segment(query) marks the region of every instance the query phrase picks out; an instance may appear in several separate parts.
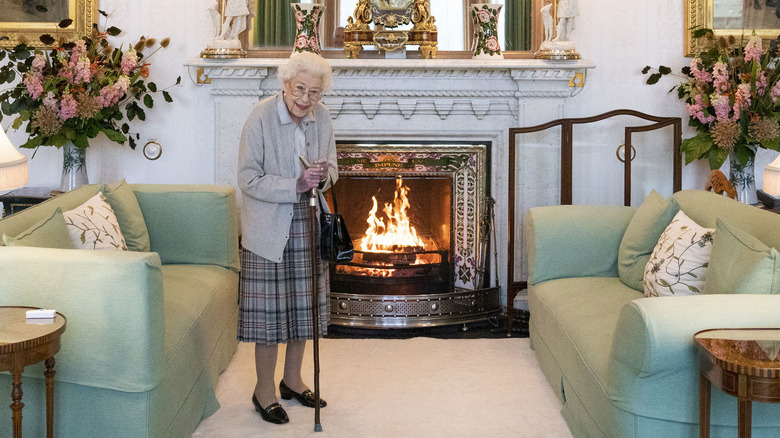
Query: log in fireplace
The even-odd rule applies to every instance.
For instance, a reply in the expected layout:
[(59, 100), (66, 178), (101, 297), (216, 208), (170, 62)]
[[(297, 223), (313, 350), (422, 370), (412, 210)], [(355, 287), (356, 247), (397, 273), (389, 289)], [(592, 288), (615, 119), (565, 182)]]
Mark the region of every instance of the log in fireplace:
[(356, 251), (352, 262), (331, 267), (331, 323), (338, 325), (381, 328), (420, 327), (472, 322), (496, 315), (500, 310), (499, 287), (490, 287), (490, 264), (487, 258), (484, 213), (489, 193), (487, 167), (490, 146), (483, 144), (367, 144), (339, 143), (337, 147), (340, 178), (333, 190), (354, 242)]

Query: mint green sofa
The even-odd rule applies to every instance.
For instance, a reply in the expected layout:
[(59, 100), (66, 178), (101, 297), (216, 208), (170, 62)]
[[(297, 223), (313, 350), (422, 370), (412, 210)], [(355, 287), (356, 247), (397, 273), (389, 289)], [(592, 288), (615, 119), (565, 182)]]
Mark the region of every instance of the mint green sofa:
[[(698, 437), (699, 363), (693, 340), (695, 332), (710, 328), (755, 327), (780, 327), (780, 295), (707, 295), (645, 298), (643, 293), (625, 286), (618, 277), (618, 247), (636, 208), (609, 206), (556, 206), (532, 208), (527, 215), (524, 232), (528, 250), (529, 278), (530, 338), (541, 368), (563, 404), (562, 414), (575, 438), (600, 437), (619, 438)], [(673, 195), (684, 212), (701, 226), (714, 228), (716, 217), (727, 220), (752, 234), (770, 247), (780, 248), (780, 216), (704, 191), (682, 191)], [(711, 437), (737, 437), (737, 400), (712, 386)], [(780, 437), (780, 405), (753, 403), (753, 437)]]
[[(0, 247), (0, 305), (23, 305), (56, 309), (68, 318), (60, 351), (55, 357), (55, 437), (189, 437), (199, 422), (219, 408), (214, 391), (219, 373), (225, 369), (237, 346), (236, 333), (239, 264), (237, 214), (234, 190), (229, 187), (182, 185), (132, 185), (149, 233), (151, 252), (74, 250), (24, 247)], [(76, 207), (96, 194), (98, 186), (84, 186), (0, 220), (0, 234), (17, 235), (61, 206), (63, 211)], [(45, 393), (42, 364), (26, 367), (23, 376), (23, 431), (25, 437), (45, 437)], [(10, 406), (11, 397), (10, 375), (0, 374), (0, 406)], [(0, 431), (11, 432), (10, 408), (4, 413), (0, 409)]]

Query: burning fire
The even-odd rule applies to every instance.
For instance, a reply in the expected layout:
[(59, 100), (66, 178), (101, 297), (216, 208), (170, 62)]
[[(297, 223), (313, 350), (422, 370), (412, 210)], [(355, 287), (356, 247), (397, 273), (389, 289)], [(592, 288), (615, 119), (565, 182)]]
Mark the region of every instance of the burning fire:
[(425, 247), (425, 243), (422, 238), (418, 237), (416, 229), (411, 225), (410, 220), (406, 212), (410, 205), (407, 195), (409, 190), (403, 183), (401, 178), (396, 178), (396, 188), (392, 204), (388, 203), (384, 205), (383, 211), (388, 220), (386, 224), (383, 218), (376, 217), (378, 209), (378, 200), (372, 196), (373, 206), (367, 219), (368, 227), (361, 241), (360, 250), (368, 252), (402, 252), (406, 250), (421, 249)]

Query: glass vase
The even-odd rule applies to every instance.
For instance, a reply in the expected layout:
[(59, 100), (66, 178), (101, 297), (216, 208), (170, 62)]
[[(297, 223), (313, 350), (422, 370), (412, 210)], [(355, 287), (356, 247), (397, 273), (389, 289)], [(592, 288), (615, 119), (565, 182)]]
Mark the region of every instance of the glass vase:
[(63, 155), (63, 163), (62, 174), (59, 189), (62, 192), (66, 192), (88, 183), (88, 179), (86, 161), (86, 149), (79, 148), (69, 141), (62, 147)]
[(316, 3), (291, 3), (295, 16), (297, 32), (294, 43), (293, 53), (300, 52), (312, 52), (320, 55), (320, 43), (319, 32), (320, 22), (324, 5)]
[(752, 205), (758, 204), (757, 192), (755, 184), (754, 156), (743, 166), (739, 161), (733, 149), (729, 155), (729, 179), (737, 194), (737, 199), (741, 202)]
[(499, 44), (497, 28), (499, 14), (503, 5), (491, 3), (476, 3), (471, 6), (471, 13), (474, 29), (474, 53), (473, 58), (478, 59), (503, 59), (503, 55)]

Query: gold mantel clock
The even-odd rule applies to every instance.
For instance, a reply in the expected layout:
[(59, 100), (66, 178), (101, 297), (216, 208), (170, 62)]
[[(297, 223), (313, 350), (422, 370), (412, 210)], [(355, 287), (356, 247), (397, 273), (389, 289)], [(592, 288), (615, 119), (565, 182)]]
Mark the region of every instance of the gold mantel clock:
[[(358, 0), (353, 16), (348, 18), (348, 22), (344, 32), (344, 50), (347, 58), (357, 58), (364, 45), (375, 45), (381, 49), (389, 51), (396, 50), (404, 46), (418, 45), (424, 59), (435, 58), (437, 51), (437, 30), (435, 24), (435, 19), (430, 13), (429, 0)], [(392, 29), (404, 24), (413, 23), (412, 29), (407, 31), (380, 29), (385, 28)], [(373, 22), (377, 29), (372, 30), (368, 24)]]

